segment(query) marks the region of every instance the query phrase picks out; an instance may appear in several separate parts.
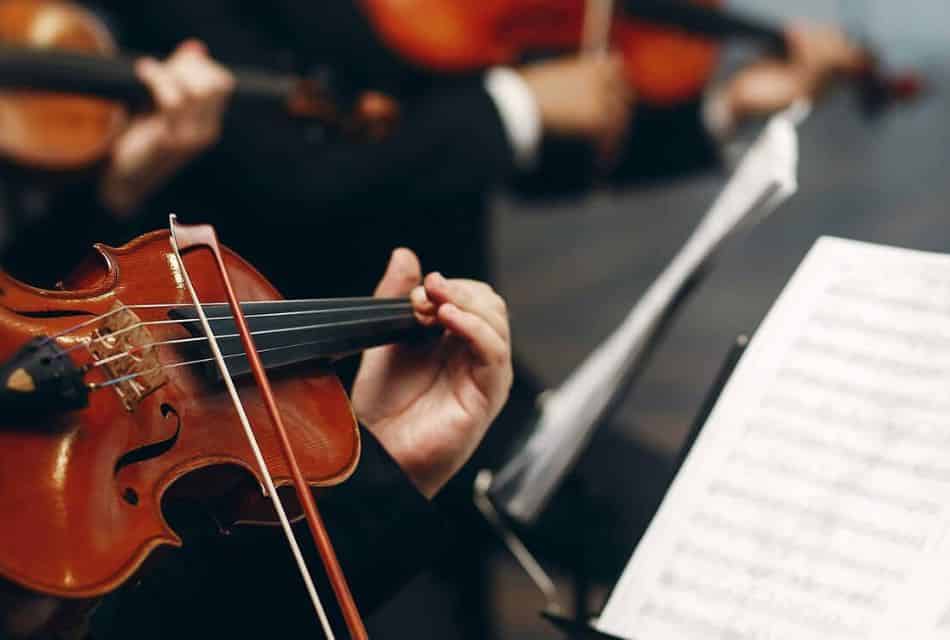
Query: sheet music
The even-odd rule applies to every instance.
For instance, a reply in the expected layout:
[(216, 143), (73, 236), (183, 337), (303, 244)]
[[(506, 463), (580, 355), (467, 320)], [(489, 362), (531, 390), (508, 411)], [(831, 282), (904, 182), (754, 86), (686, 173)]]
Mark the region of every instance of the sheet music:
[(545, 402), (538, 424), (529, 440), (517, 456), (500, 470), (491, 491), (492, 497), (509, 516), (525, 523), (533, 521), (589, 439), (622, 379), (640, 356), (664, 314), (687, 281), (737, 227), (757, 223), (797, 190), (797, 170), (798, 152), (796, 124), (807, 112), (808, 106), (797, 105), (793, 109), (774, 117), (740, 163), (729, 182), (682, 249), (631, 310), (624, 321)]
[(934, 640), (950, 636), (950, 257), (824, 237), (815, 245), (766, 318), (733, 375), (643, 540), (639, 545), (598, 622), (598, 629), (622, 637), (643, 640), (781, 640), (892, 639)]

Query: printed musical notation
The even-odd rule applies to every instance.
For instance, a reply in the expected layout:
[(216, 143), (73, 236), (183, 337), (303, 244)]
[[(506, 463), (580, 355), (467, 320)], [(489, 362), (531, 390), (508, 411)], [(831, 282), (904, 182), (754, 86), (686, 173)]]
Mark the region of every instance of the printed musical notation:
[(950, 257), (824, 237), (816, 244), (767, 317), (736, 370), (650, 528), (627, 567), (597, 625), (603, 632), (645, 640), (815, 640), (943, 637), (950, 622), (950, 416)]

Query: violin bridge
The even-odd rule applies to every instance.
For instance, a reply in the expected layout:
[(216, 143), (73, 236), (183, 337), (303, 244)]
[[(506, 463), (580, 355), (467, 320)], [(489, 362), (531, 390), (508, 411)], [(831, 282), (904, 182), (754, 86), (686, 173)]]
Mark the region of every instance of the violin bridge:
[(93, 359), (106, 373), (111, 384), (127, 411), (132, 413), (143, 399), (166, 383), (167, 379), (160, 361), (154, 338), (143, 322), (133, 311), (119, 303), (97, 329), (92, 334), (86, 345)]

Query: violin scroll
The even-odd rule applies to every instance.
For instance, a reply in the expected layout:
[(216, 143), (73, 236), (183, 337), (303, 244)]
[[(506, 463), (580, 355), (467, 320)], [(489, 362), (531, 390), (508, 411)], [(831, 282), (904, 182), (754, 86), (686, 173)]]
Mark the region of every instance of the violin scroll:
[(379, 141), (388, 136), (398, 123), (400, 109), (397, 102), (384, 94), (376, 92), (364, 92), (358, 96), (348, 110), (341, 108), (339, 100), (323, 81), (317, 78), (302, 78), (296, 80), (287, 97), (287, 110), (294, 117), (310, 119), (326, 123), (335, 127), (348, 138), (367, 141)]
[(867, 64), (857, 78), (859, 85), (859, 102), (863, 115), (873, 118), (880, 115), (889, 108), (898, 104), (914, 101), (926, 92), (926, 84), (920, 74), (908, 71), (892, 74), (885, 73), (880, 67), (875, 55), (869, 54)]

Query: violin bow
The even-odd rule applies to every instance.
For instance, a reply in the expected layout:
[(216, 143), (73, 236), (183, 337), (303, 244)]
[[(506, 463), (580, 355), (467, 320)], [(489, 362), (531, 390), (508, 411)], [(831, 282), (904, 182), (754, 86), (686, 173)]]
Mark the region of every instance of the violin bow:
[(609, 50), (612, 19), (614, 8), (614, 0), (586, 0), (581, 45), (581, 52), (603, 55)]
[(355, 640), (367, 640), (368, 636), (320, 515), (313, 494), (302, 475), (285, 428), (269, 381), (227, 272), (222, 253), (214, 228), (209, 225), (181, 225), (173, 213), (169, 218), (172, 248), (179, 263), (184, 282), (194, 305), (216, 363), (241, 422), (264, 480), (266, 490), (273, 504), (315, 610), (328, 640), (336, 640), (297, 541), (277, 492), (253, 430), (208, 320), (180, 254), (187, 249), (203, 247), (211, 251), (225, 290), (229, 305), (254, 377), (276, 432), (286, 461), (290, 470), (295, 490), (351, 637)]

